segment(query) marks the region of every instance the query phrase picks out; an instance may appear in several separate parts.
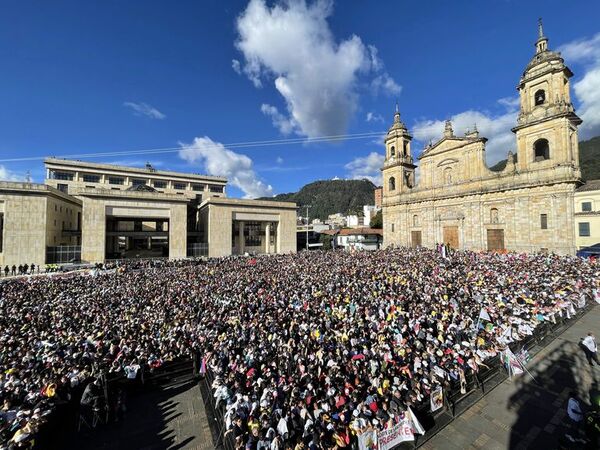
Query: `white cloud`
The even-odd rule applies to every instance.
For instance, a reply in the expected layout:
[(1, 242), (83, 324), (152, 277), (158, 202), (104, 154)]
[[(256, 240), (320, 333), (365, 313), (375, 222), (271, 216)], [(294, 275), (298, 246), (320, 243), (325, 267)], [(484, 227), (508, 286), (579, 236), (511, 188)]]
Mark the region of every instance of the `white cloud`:
[(285, 160), (281, 157), (279, 155), (276, 159), (277, 164), (282, 164), (284, 161)]
[(377, 113), (371, 112), (367, 112), (366, 119), (364, 119), (368, 122), (379, 122), (383, 123), (385, 121), (384, 120), (383, 116)]
[(585, 71), (581, 79), (573, 84), (573, 88), (576, 96), (580, 103), (578, 114), (584, 121), (580, 128), (580, 134), (582, 138), (586, 139), (600, 134), (600, 32), (591, 38), (573, 41), (561, 47), (560, 50), (567, 63), (573, 62), (581, 64)]
[(285, 101), (286, 115), (270, 105), (260, 107), (263, 113), (270, 115), (275, 126), (283, 132), (293, 132), (311, 137), (342, 134), (346, 131), (348, 123), (358, 106), (358, 75), (372, 73), (383, 78), (376, 83), (381, 92), (388, 90), (397, 91), (399, 87), (387, 74), (380, 74), (383, 66), (374, 47), (366, 47), (357, 35), (338, 42), (330, 30), (327, 19), (332, 13), (332, 1), (318, 0), (309, 4), (304, 0), (282, 2), (269, 7), (264, 0), (251, 0), (237, 21), (238, 38), (235, 45), (243, 55), (244, 63), (240, 70), (259, 88), (263, 82), (272, 82)]
[(379, 92), (389, 96), (399, 95), (402, 89), (386, 72), (382, 74), (377, 76), (371, 83), (371, 87), (375, 95), (379, 95)]
[[(511, 107), (510, 110), (502, 114), (496, 115), (485, 112), (470, 110), (459, 113), (451, 117), (454, 133), (458, 136), (463, 135), (467, 129), (473, 130), (475, 124), (481, 136), (490, 139), (486, 144), (486, 158), (489, 166), (500, 160), (506, 158), (509, 150), (516, 152), (516, 141), (511, 129), (516, 124), (517, 110)], [(415, 137), (421, 144), (425, 145), (431, 141), (435, 142), (442, 137), (445, 120), (424, 120), (416, 123), (412, 130)]]
[(517, 96), (509, 97), (505, 97), (498, 100), (498, 103), (504, 106), (507, 110), (508, 111), (513, 111), (519, 108), (520, 106), (520, 98), (517, 94)]
[(5, 181), (25, 181), (25, 177), (24, 176), (9, 170), (3, 165), (0, 165), (0, 180)]
[(137, 103), (133, 102), (124, 102), (123, 106), (130, 108), (135, 116), (145, 116), (154, 119), (161, 120), (166, 118), (166, 115), (161, 112), (152, 106), (146, 103), (142, 102)]
[(348, 173), (349, 178), (354, 179), (361, 179), (365, 178), (371, 180), (376, 185), (381, 185), (381, 168), (384, 162), (384, 155), (376, 152), (372, 152), (365, 157), (357, 157), (344, 166)]
[(265, 183), (259, 179), (253, 168), (253, 162), (248, 156), (234, 152), (226, 148), (223, 144), (216, 142), (205, 136), (195, 138), (191, 144), (180, 143), (181, 149), (178, 156), (191, 164), (201, 163), (208, 175), (227, 177), (230, 183), (244, 192), (246, 198), (253, 198), (265, 196), (273, 196), (273, 191), (272, 186)]
[(297, 125), (297, 124), (293, 119), (289, 119), (284, 115), (280, 113), (276, 107), (268, 104), (261, 104), (261, 112), (271, 118), (273, 124), (282, 134), (287, 135), (291, 133)]
[(234, 71), (238, 74), (242, 74), (242, 70), (240, 61), (236, 59), (232, 59), (232, 67)]
[(600, 57), (600, 33), (598, 33), (590, 39), (581, 39), (573, 41), (562, 46), (559, 49), (566, 62), (574, 62), (597, 61)]

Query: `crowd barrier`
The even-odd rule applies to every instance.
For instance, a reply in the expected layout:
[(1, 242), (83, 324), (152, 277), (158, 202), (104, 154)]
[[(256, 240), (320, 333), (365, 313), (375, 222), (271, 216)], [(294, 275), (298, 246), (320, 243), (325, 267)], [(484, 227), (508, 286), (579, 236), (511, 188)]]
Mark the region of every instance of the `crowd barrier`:
[[(470, 371), (465, 374), (466, 384), (464, 393), (461, 392), (460, 380), (454, 380), (444, 387), (444, 406), (436, 412), (431, 413), (429, 398), (425, 399), (421, 406), (414, 407), (413, 411), (426, 431), (425, 435), (415, 435), (414, 448), (420, 447), (488, 393), (507, 379), (508, 375), (500, 355), (484, 360), (484, 364), (477, 373)], [(535, 329), (534, 334), (514, 343), (509, 346), (515, 355), (524, 347), (532, 358), (542, 349), (572, 325), (581, 317), (595, 306), (593, 301), (588, 301), (585, 307), (577, 310), (570, 319), (558, 316), (555, 323), (545, 321)], [(214, 379), (214, 374), (207, 368), (207, 372), (200, 382), (201, 391), (213, 434), (215, 448), (219, 448), (227, 450), (235, 450), (235, 440), (232, 433), (226, 433), (224, 401), (218, 406), (214, 398), (212, 386)], [(351, 448), (358, 449), (357, 438), (351, 440)]]

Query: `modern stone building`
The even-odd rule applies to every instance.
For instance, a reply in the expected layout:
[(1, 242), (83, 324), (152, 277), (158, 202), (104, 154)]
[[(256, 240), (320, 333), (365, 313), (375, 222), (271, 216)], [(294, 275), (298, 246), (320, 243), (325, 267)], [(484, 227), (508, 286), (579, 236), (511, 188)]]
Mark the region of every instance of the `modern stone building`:
[(577, 130), (582, 121), (575, 113), (571, 102), (569, 82), (572, 74), (559, 53), (550, 51), (540, 23), (535, 55), (526, 67), (517, 87), (520, 97), (520, 112), (516, 125), (512, 130), (516, 136), (516, 156), (509, 152), (505, 170), (494, 172), (487, 168), (485, 160), (485, 139), (475, 130), (462, 136), (455, 136), (450, 122), (446, 122), (443, 136), (435, 143), (427, 146), (418, 159), (420, 163), (418, 183), (415, 174), (417, 167), (412, 155), (411, 136), (396, 110), (394, 121), (385, 138), (386, 153), (383, 169), (383, 201), (384, 245), (431, 246), (442, 242), (459, 249), (538, 252), (547, 251), (568, 254), (575, 254), (574, 193), (581, 182)]
[(113, 259), (156, 257), (183, 258), (193, 256), (220, 256), (249, 253), (288, 253), (296, 250), (296, 205), (292, 203), (232, 199), (226, 198), (226, 178), (157, 170), (150, 165), (140, 168), (50, 158), (45, 161), (47, 177), (44, 184), (0, 182), (0, 266), (7, 265), (61, 263), (76, 261), (95, 263)]

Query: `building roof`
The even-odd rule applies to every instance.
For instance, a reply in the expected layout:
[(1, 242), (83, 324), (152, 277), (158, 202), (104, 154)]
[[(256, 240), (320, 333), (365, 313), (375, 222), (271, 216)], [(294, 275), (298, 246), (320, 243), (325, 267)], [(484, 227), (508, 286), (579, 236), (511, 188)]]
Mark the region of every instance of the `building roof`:
[(600, 190), (600, 179), (595, 179), (597, 180), (589, 180), (584, 184), (576, 189), (577, 192), (583, 192)]
[(36, 183), (22, 182), (4, 181), (0, 180), (0, 195), (9, 192), (13, 192), (22, 194), (43, 195), (48, 195), (82, 206), (82, 201), (55, 188), (44, 184)]
[(330, 230), (323, 230), (319, 232), (319, 234), (323, 234), (332, 236), (337, 234), (341, 231), (338, 229), (332, 229)]
[(189, 178), (196, 179), (200, 181), (211, 181), (221, 183), (227, 183), (227, 179), (223, 177), (204, 175), (199, 174), (169, 171), (155, 169), (150, 165), (144, 168), (118, 165), (99, 163), (93, 163), (81, 161), (50, 157), (45, 159), (44, 162), (47, 165), (51, 165), (68, 166), (74, 169), (80, 168), (85, 169), (127, 172), (134, 173), (140, 176), (144, 175), (156, 177), (157, 176), (170, 177)]
[(200, 206), (203, 207), (210, 204), (233, 206), (248, 207), (275, 208), (281, 209), (281, 208), (297, 210), (297, 203), (266, 200), (244, 199), (212, 196), (202, 202)]
[(383, 229), (378, 229), (363, 227), (364, 228), (347, 229), (343, 229), (339, 231), (339, 236), (362, 235), (378, 235), (383, 236)]

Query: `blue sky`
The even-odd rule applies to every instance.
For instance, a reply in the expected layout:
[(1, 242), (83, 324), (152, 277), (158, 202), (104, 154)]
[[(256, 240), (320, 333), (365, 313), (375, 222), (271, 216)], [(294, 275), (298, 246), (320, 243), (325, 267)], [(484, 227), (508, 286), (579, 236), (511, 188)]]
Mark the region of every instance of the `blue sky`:
[[(3, 1), (0, 30), (0, 178), (21, 179), (28, 169), (36, 182), (44, 181), (42, 160), (10, 161), (6, 159), (125, 151), (121, 153), (89, 160), (143, 165), (147, 160), (161, 168), (224, 175), (230, 179), (229, 195), (250, 197), (293, 191), (315, 179), (366, 177), (377, 180), (383, 149), (380, 138), (371, 137), (330, 142), (243, 147), (229, 143), (382, 132), (390, 125), (397, 99), (404, 120), (415, 137), (413, 152), (418, 154), (424, 143), (441, 135), (441, 121), (453, 117), (457, 134), (474, 122), (489, 139), (488, 162), (493, 164), (515, 146), (510, 130), (515, 121), (516, 83), (534, 52), (538, 17), (542, 17), (551, 48), (562, 50), (567, 63), (575, 73), (572, 83), (576, 108), (585, 121), (580, 133), (584, 138), (600, 134), (600, 1), (578, 1), (569, 6), (563, 1), (361, 1), (311, 2), (217, 1)], [(169, 151), (136, 155), (127, 151), (168, 147)]]

